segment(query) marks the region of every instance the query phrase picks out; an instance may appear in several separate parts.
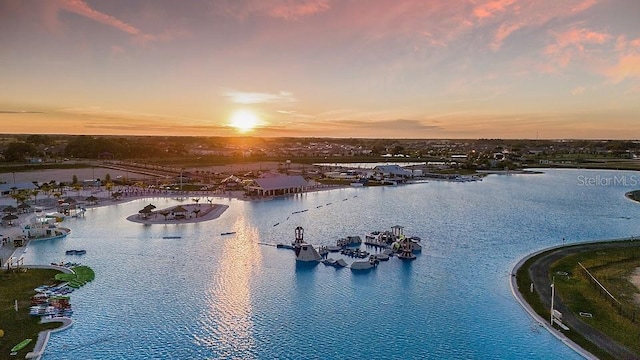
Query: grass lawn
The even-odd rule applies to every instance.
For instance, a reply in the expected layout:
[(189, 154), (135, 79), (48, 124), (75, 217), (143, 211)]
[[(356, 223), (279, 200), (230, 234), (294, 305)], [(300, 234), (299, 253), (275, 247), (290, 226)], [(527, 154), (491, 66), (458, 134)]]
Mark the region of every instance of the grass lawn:
[(635, 190), (633, 191), (628, 192), (625, 194), (629, 199), (640, 202), (640, 190)]
[[(640, 248), (611, 249), (585, 252), (566, 257), (553, 264), (550, 269), (550, 275), (554, 275), (557, 293), (565, 304), (576, 314), (583, 312), (592, 314), (593, 318), (581, 317), (583, 321), (606, 334), (613, 339), (640, 354), (640, 305), (634, 302), (634, 295), (638, 293), (638, 289), (628, 280), (630, 275), (640, 264)], [(620, 303), (612, 302), (600, 288), (593, 285), (590, 278), (578, 264), (579, 261)], [(568, 276), (559, 276), (557, 272), (567, 272)]]
[[(8, 272), (0, 269), (0, 329), (4, 331), (4, 336), (0, 338), (0, 359), (9, 358), (11, 348), (27, 338), (33, 339), (31, 343), (19, 352), (15, 358), (22, 358), (33, 349), (40, 331), (59, 327), (60, 323), (39, 324), (40, 317), (29, 316), (30, 299), (35, 293), (34, 288), (43, 285), (50, 285), (58, 283), (55, 279), (55, 275), (61, 273), (57, 270), (45, 269), (29, 269), (25, 272)], [(18, 313), (14, 308), (14, 300), (18, 300)]]
[[(593, 320), (602, 313), (615, 313), (615, 310), (605, 301), (600, 299), (596, 289), (591, 286), (585, 278), (587, 286), (571, 292), (564, 284), (559, 275), (554, 275), (557, 271), (563, 271), (569, 273), (568, 279), (575, 278), (577, 273), (573, 270), (566, 270), (578, 266), (576, 261), (580, 261), (586, 267), (589, 262), (583, 262), (582, 256), (590, 257), (589, 253), (583, 253), (578, 255), (566, 257), (555, 263), (549, 271), (549, 278), (555, 276), (556, 292), (556, 296), (560, 296), (562, 300), (574, 313), (585, 312), (590, 312), (595, 316), (589, 320)], [(605, 351), (596, 346), (580, 334), (574, 331), (560, 331), (566, 336), (572, 340), (581, 347), (599, 358), (603, 360), (610, 359), (614, 360), (615, 358)], [(547, 251), (530, 258), (521, 266), (516, 275), (516, 280), (519, 289), (528, 289), (531, 283), (531, 279), (529, 275), (529, 267), (538, 259), (548, 254), (548, 252)], [(544, 306), (537, 292), (532, 292), (528, 291), (521, 291), (522, 296), (532, 309), (545, 320), (549, 317), (549, 308)], [(569, 304), (573, 300), (569, 297), (583, 298), (582, 291), (592, 294), (589, 297), (597, 301), (587, 307), (583, 304), (574, 302), (570, 306)], [(608, 335), (614, 340), (626, 345), (628, 344), (619, 340), (617, 336), (613, 336), (603, 329), (597, 326), (602, 322), (598, 321), (590, 325)], [(635, 322), (636, 339), (640, 330), (639, 323)], [(630, 253), (629, 249), (616, 250), (621, 253)], [(638, 343), (628, 347), (634, 350), (638, 348)], [(632, 286), (627, 280), (621, 278), (621, 281), (625, 282)], [(633, 249), (636, 253), (640, 252), (640, 248)], [(629, 322), (623, 319), (622, 322)], [(612, 252), (610, 249), (606, 252)], [(591, 252), (594, 254), (598, 252)]]

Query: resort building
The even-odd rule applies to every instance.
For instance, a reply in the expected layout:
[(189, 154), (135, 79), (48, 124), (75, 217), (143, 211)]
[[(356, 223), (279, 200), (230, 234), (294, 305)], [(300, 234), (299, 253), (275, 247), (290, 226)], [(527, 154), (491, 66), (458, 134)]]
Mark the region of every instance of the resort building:
[(261, 178), (253, 179), (251, 183), (247, 187), (249, 193), (261, 196), (271, 196), (284, 195), (304, 192), (309, 185), (308, 181), (301, 176), (277, 176), (279, 177)]
[(377, 173), (381, 173), (385, 177), (402, 177), (404, 178), (412, 176), (412, 172), (398, 165), (380, 165), (373, 168)]
[(21, 183), (10, 184), (8, 183), (0, 184), (0, 195), (9, 195), (16, 191), (27, 190), (34, 190), (38, 188), (34, 183), (30, 182), (19, 182)]

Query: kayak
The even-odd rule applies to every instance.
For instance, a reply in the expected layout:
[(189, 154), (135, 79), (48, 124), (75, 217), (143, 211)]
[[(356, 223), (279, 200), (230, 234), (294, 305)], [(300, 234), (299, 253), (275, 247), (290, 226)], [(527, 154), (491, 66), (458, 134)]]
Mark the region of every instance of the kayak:
[(17, 352), (21, 350), (27, 346), (32, 340), (33, 339), (29, 338), (22, 341), (16, 345), (11, 349), (11, 352)]

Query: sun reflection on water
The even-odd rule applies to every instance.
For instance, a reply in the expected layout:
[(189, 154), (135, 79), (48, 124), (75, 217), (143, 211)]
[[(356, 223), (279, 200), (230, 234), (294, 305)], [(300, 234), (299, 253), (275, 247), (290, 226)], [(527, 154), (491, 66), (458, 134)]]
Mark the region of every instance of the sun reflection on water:
[(252, 314), (251, 293), (251, 280), (253, 269), (259, 268), (262, 260), (258, 245), (258, 233), (255, 228), (249, 227), (244, 218), (240, 216), (232, 228), (238, 229), (236, 234), (226, 239), (219, 248), (222, 252), (221, 261), (212, 277), (209, 287), (206, 291), (208, 308), (203, 311), (202, 317), (199, 321), (200, 325), (204, 331), (202, 335), (195, 337), (198, 344), (212, 349), (219, 353), (217, 357), (232, 358), (255, 358), (256, 342), (254, 335), (254, 325), (251, 319)]

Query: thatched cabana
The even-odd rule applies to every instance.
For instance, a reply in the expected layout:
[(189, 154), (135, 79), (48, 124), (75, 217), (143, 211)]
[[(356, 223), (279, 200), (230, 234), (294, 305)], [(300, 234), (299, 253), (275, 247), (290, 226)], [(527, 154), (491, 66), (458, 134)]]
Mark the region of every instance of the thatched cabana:
[(189, 211), (183, 207), (179, 205), (172, 209), (172, 212), (174, 216), (174, 218), (179, 218), (177, 219), (184, 218), (187, 216), (185, 214)]
[(153, 213), (153, 209), (147, 206), (139, 211), (138, 213), (142, 215), (142, 217), (146, 218), (150, 217), (148, 216)]
[(8, 214), (3, 217), (2, 218), (3, 224), (7, 224), (9, 226), (13, 225), (13, 221), (18, 219), (19, 217), (16, 215), (12, 214)]
[(7, 206), (2, 210), (5, 213), (10, 214), (15, 213), (19, 210), (17, 208), (11, 205)]
[(17, 208), (21, 213), (25, 213), (30, 211), (31, 207), (30, 205), (23, 202), (24, 203), (19, 204)]
[(96, 197), (92, 195), (90, 196), (86, 198), (85, 197), (85, 202), (86, 201), (90, 204), (95, 204), (99, 199)]

